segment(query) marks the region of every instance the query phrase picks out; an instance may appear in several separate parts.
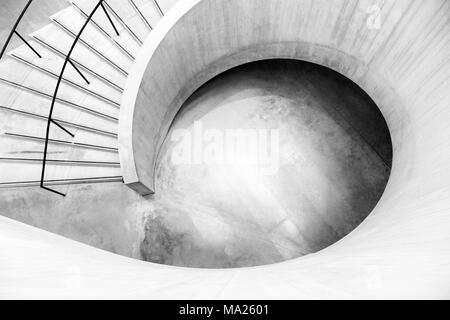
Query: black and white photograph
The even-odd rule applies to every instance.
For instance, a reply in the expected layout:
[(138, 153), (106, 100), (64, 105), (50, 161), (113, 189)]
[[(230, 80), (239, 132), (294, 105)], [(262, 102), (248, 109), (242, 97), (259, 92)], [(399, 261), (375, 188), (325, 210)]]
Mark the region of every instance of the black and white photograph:
[(177, 301), (165, 309), (167, 319), (261, 319), (278, 314), (275, 301), (324, 300), (450, 300), (450, 0), (0, 0), (0, 300), (122, 300)]

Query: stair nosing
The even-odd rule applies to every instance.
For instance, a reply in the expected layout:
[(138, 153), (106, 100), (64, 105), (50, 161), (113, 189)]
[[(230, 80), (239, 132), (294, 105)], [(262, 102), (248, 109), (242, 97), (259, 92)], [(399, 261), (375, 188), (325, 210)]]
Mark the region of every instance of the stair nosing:
[[(107, 103), (108, 103), (117, 108), (120, 108), (120, 103), (114, 101), (109, 98), (105, 97), (100, 94), (82, 86), (82, 85), (78, 84), (73, 81), (68, 79), (63, 76), (61, 80), (63, 82), (79, 89), (86, 93), (96, 97), (102, 100)], [(47, 74), (52, 77), (58, 79), (59, 75), (55, 74), (54, 72), (37, 65), (35, 63), (31, 62), (20, 56), (15, 53), (11, 52), (7, 55), (23, 63), (28, 65), (33, 68)]]
[(143, 46), (143, 42), (135, 33), (127, 24), (119, 15), (116, 10), (115, 11), (113, 7), (106, 2), (104, 2), (107, 8), (108, 7), (112, 13), (121, 24), (122, 25), (124, 29), (126, 29), (128, 33), (136, 42), (139, 46)]
[[(75, 127), (75, 128), (104, 135), (109, 136), (116, 138), (118, 137), (118, 134), (107, 131), (100, 129), (93, 128), (78, 124), (69, 122), (65, 120), (54, 118), (53, 120), (71, 127)], [(0, 109), (6, 110), (12, 112), (23, 114), (32, 117), (41, 119), (44, 121), (48, 121), (48, 117), (30, 112), (0, 105)]]
[[(43, 180), (44, 184), (51, 185), (70, 185), (74, 184), (95, 183), (104, 183), (123, 182), (123, 176), (108, 176), (106, 177), (79, 178), (59, 179)], [(26, 181), (4, 182), (5, 183), (0, 182), (0, 188), (4, 188), (27, 187), (32, 187), (39, 186), (41, 182), (40, 180), (35, 180), (31, 181)]]
[(136, 4), (135, 4), (133, 0), (128, 0), (131, 4), (131, 5), (137, 13), (137, 14), (147, 27), (151, 32), (153, 29), (153, 28), (148, 20), (143, 14)]
[[(135, 56), (134, 56), (117, 41), (114, 39), (112, 37), (108, 32), (95, 21), (91, 18), (90, 23), (99, 31), (104, 35), (106, 39), (107, 39), (112, 43), (114, 44), (133, 61), (135, 60)], [(71, 2), (72, 5), (85, 19), (89, 16), (80, 8), (79, 8), (77, 4), (72, 1)]]
[[(120, 162), (106, 162), (102, 161), (84, 160), (80, 160), (58, 159), (50, 159), (46, 158), (46, 163), (49, 163), (57, 165), (64, 165), (83, 166), (118, 167), (120, 167)], [(11, 162), (43, 162), (43, 159), (37, 158), (24, 158), (4, 157), (0, 157), (0, 162), (6, 162), (4, 161)]]
[[(72, 147), (91, 149), (99, 150), (107, 152), (118, 153), (118, 148), (103, 146), (89, 144), (78, 142), (73, 142), (64, 140), (54, 139), (49, 139), (48, 142), (54, 144), (59, 144), (66, 145)], [(40, 137), (27, 135), (8, 132), (4, 132), (4, 135), (12, 138), (30, 140), (34, 141), (45, 142), (46, 139), (44, 137)]]

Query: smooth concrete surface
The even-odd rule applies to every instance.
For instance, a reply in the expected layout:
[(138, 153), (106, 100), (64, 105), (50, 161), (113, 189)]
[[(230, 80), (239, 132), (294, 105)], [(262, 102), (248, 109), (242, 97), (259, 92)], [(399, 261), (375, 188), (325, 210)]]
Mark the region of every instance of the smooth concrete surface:
[[(171, 84), (176, 92), (197, 74), (196, 70), (189, 74), (189, 66), (201, 52), (212, 56), (218, 49), (226, 49), (228, 42), (211, 50), (190, 51), (192, 43), (206, 44), (196, 41), (202, 30), (214, 37), (218, 34), (212, 27), (224, 17), (234, 22), (239, 21), (239, 29), (216, 38), (224, 40), (243, 31), (260, 30), (257, 41), (265, 35), (264, 22), (272, 21), (270, 11), (281, 23), (291, 16), (296, 18), (287, 22), (296, 28), (285, 30), (291, 38), (299, 37), (299, 51), (303, 51), (303, 58), (333, 67), (359, 84), (377, 103), (387, 120), (392, 134), (394, 151), (393, 168), (386, 191), (375, 209), (361, 225), (337, 243), (317, 253), (293, 260), (268, 266), (226, 270), (204, 270), (169, 267), (137, 261), (108, 253), (20, 223), (4, 217), (0, 217), (0, 298), (226, 298), (236, 299), (281, 298), (450, 298), (450, 233), (449, 140), (450, 136), (449, 83), (449, 3), (445, 1), (384, 1), (381, 30), (366, 28), (366, 9), (372, 1), (282, 1), (291, 10), (281, 18), (275, 1), (260, 1), (259, 10), (251, 12), (245, 11), (246, 4), (254, 5), (256, 1), (226, 1), (241, 14), (229, 16), (224, 10), (216, 17), (215, 1), (203, 1), (213, 19), (202, 28), (203, 16), (180, 19), (198, 28), (199, 32), (177, 30), (172, 33), (183, 50), (172, 50), (178, 46), (174, 40), (170, 51), (161, 50), (161, 56), (172, 57), (168, 52), (179, 55), (161, 66), (160, 76), (174, 75)], [(161, 23), (168, 28), (157, 27), (153, 38), (145, 46), (157, 48), (167, 31), (193, 4), (186, 0), (186, 10), (178, 14), (175, 7)], [(209, 75), (196, 82), (183, 96), (187, 96), (213, 75)], [(245, 22), (253, 18), (260, 19), (253, 30), (246, 27)], [(293, 54), (274, 54), (269, 58), (280, 57), (293, 58)], [(135, 87), (143, 77), (130, 75)], [(169, 96), (175, 96), (171, 90), (161, 82)], [(264, 10), (263, 2), (270, 3), (272, 10)], [(256, 54), (249, 55), (249, 60), (255, 60)], [(266, 12), (264, 16), (256, 16), (259, 11)], [(147, 65), (146, 61), (135, 71)], [(173, 112), (181, 106), (181, 100)], [(185, 71), (186, 78), (180, 77)]]

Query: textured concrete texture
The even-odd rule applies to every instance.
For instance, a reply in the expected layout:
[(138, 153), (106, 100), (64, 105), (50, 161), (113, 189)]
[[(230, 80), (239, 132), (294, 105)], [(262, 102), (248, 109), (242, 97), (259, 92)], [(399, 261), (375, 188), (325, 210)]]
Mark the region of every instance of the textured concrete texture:
[[(5, 218), (0, 217), (0, 297), (75, 298), (248, 298), (450, 298), (448, 282), (450, 278), (450, 197), (450, 159), (449, 59), (450, 45), (449, 2), (444, 0), (416, 1), (386, 1), (382, 3), (380, 28), (367, 28), (372, 15), (366, 11), (373, 1), (318, 1), (296, 0), (205, 1), (183, 1), (166, 16), (149, 39), (136, 63), (141, 63), (130, 76), (130, 84), (135, 90), (124, 100), (123, 109), (133, 108), (147, 62), (151, 59), (153, 63), (148, 70), (154, 71), (155, 83), (145, 78), (153, 96), (142, 97), (149, 114), (145, 117), (144, 108), (140, 127), (134, 127), (142, 132), (145, 122), (164, 118), (165, 108), (173, 103), (173, 107), (167, 115), (167, 126), (186, 98), (205, 81), (233, 64), (225, 64), (208, 71), (209, 62), (233, 50), (236, 63), (270, 57), (301, 58), (329, 66), (352, 79), (373, 98), (384, 114), (392, 134), (394, 158), (391, 176), (384, 194), (376, 207), (358, 228), (335, 244), (317, 253), (269, 266), (224, 270), (204, 270), (167, 267), (117, 256)], [(128, 132), (124, 141), (134, 147), (154, 147), (154, 141), (147, 145), (132, 145), (132, 135)], [(125, 128), (133, 122), (133, 112), (128, 112), (122, 123)], [(255, 46), (251, 49), (240, 34), (248, 36)], [(130, 183), (138, 176), (132, 167)], [(139, 165), (153, 162), (152, 155)], [(195, 63), (208, 57), (206, 64)], [(162, 114), (151, 114), (152, 107)], [(273, 37), (268, 43), (265, 39), (266, 34)], [(152, 172), (145, 182), (152, 182)], [(218, 46), (208, 40), (221, 42)], [(200, 76), (203, 69), (208, 74)], [(166, 135), (162, 129), (161, 140)]]

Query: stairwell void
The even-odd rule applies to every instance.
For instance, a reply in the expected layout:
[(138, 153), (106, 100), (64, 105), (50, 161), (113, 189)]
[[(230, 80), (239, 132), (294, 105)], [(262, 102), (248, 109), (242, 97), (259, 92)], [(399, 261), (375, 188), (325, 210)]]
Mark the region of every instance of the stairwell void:
[(209, 268), (229, 268), (269, 264), (299, 257), (321, 250), (342, 238), (360, 224), (373, 209), (383, 193), (388, 180), (392, 161), (392, 147), (389, 131), (382, 115), (375, 103), (353, 82), (332, 70), (315, 64), (293, 60), (267, 60), (242, 65), (226, 72), (209, 81), (191, 96), (175, 118), (160, 154), (156, 171), (156, 193), (153, 198), (156, 209), (150, 211), (145, 222), (145, 237), (140, 247), (142, 256), (146, 261), (183, 266)]

